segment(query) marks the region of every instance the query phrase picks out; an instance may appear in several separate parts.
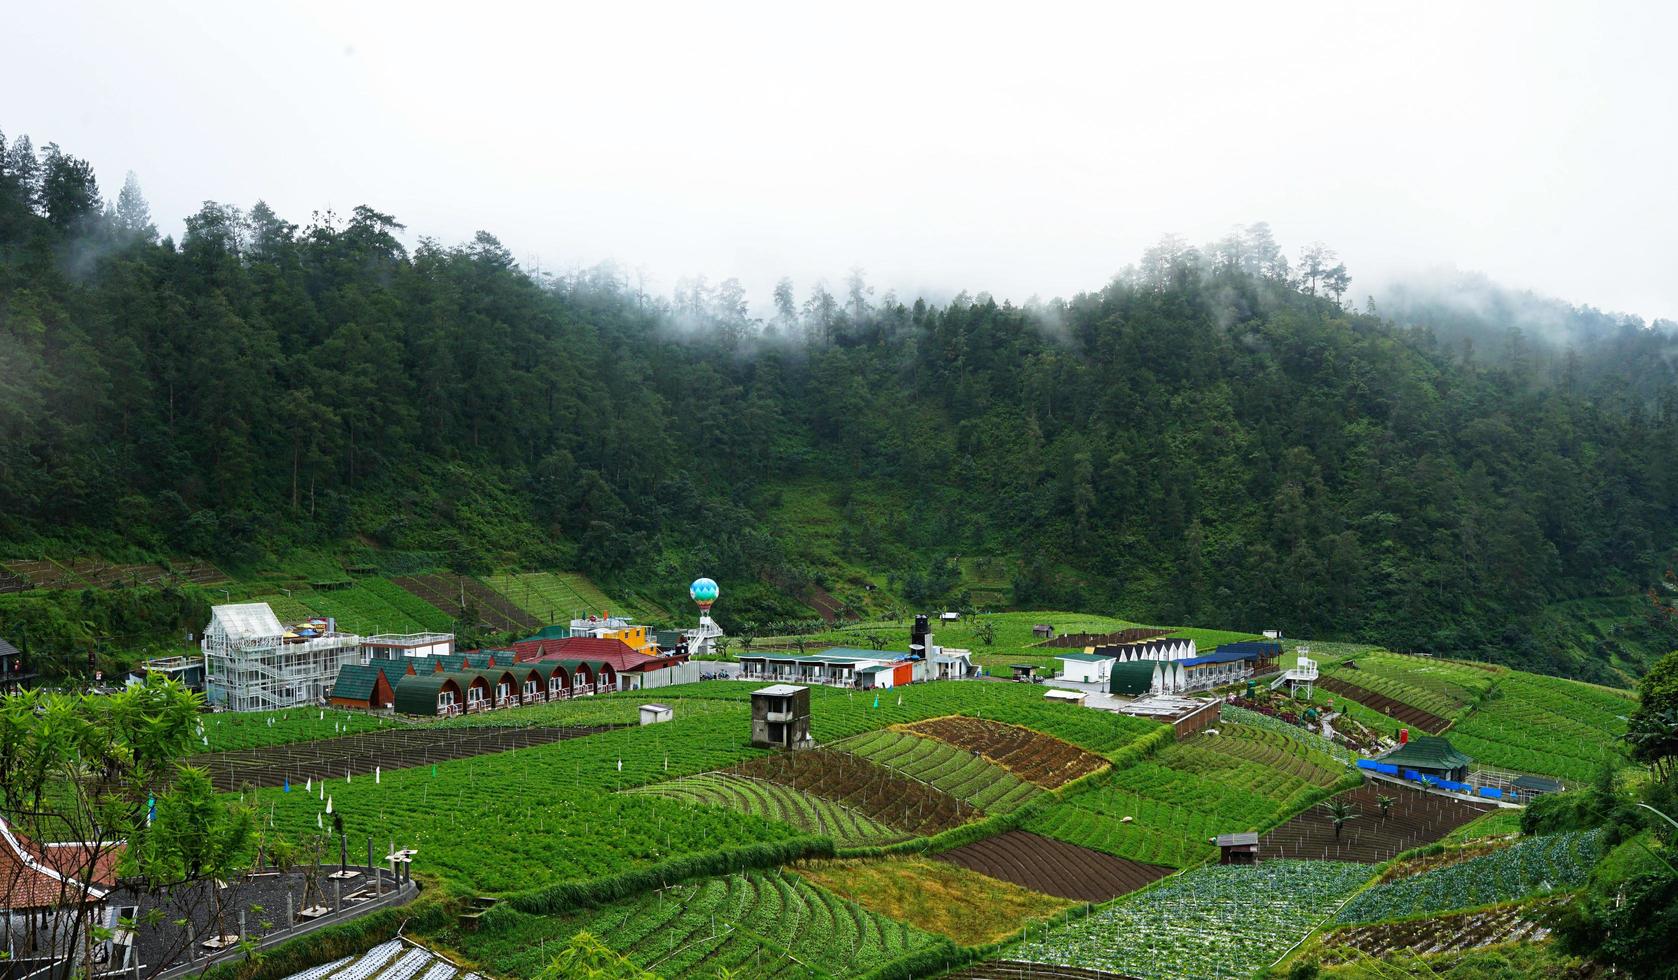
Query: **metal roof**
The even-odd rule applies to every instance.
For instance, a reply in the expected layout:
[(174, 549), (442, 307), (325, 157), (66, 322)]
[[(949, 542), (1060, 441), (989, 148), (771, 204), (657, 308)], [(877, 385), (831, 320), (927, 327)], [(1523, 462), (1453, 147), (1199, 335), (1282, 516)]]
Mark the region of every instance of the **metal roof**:
[(1091, 663), (1095, 663), (1115, 660), (1115, 657), (1084, 653), (1057, 655), (1055, 659)]
[(358, 665), (348, 664), (342, 666), (331, 689), (331, 697), (367, 701), (371, 700), (376, 689), (377, 681), (382, 672), (380, 668), (372, 665)]
[(280, 637), (287, 631), (266, 602), (216, 605), (212, 607), (212, 617), (232, 639), (242, 639)]
[(1219, 835), (1215, 838), (1218, 847), (1239, 846), (1256, 846), (1259, 842), (1259, 834), (1255, 832), (1244, 832)]
[(1420, 736), (1413, 739), (1384, 756), (1379, 761), (1403, 767), (1448, 770), (1466, 766), (1472, 762), (1472, 758), (1454, 747), (1447, 739), (1435, 736)]
[(464, 698), (464, 690), (455, 674), (444, 673), (405, 675), (400, 678), (395, 686), (395, 710), (404, 714), (433, 715), (437, 714), (437, 697), (442, 688), (452, 685)]

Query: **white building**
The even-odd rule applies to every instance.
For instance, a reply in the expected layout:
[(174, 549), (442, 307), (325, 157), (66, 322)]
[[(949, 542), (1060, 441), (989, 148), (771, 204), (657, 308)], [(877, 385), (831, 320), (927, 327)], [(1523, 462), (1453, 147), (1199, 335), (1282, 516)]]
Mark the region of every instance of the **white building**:
[(373, 659), (398, 659), (404, 657), (419, 658), (437, 656), (453, 656), (455, 635), (451, 633), (419, 633), (415, 634), (382, 634), (365, 637), (361, 643), (361, 662), (366, 663)]
[(354, 634), (338, 633), (332, 620), (317, 620), (294, 629), (283, 626), (266, 603), (215, 605), (201, 644), (205, 666), (207, 700), (216, 705), (238, 711), (273, 709), (324, 702), (342, 666), (362, 663), (360, 638)]
[(1061, 675), (1064, 680), (1097, 683), (1105, 682), (1109, 679), (1114, 658), (1091, 653), (1064, 654), (1057, 657), (1063, 664)]

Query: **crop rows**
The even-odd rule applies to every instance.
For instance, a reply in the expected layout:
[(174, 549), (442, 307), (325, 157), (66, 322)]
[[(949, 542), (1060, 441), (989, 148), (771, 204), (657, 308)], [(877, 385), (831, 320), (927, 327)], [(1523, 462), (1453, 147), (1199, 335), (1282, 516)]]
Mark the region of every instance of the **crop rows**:
[(724, 969), (753, 975), (753, 961), (764, 942), (792, 953), (798, 960), (824, 972), (842, 975), (861, 974), (914, 951), (941, 944), (935, 937), (862, 908), (798, 877), (774, 872), (749, 872), (664, 889), (584, 915), (574, 926), (601, 937), (640, 966), (663, 977), (714, 976)]
[(906, 835), (847, 806), (768, 781), (725, 773), (707, 773), (629, 791), (654, 795), (694, 804), (721, 806), (783, 822), (815, 834), (830, 837), (840, 846), (858, 846), (890, 843), (905, 839)]
[(1247, 727), (1273, 731), (1343, 763), (1351, 763), (1354, 755), (1347, 748), (1315, 732), (1281, 719), (1226, 703), (1220, 710), (1221, 721), (1226, 724), (1237, 724)]
[(938, 860), (952, 863), (1041, 893), (1083, 902), (1102, 902), (1137, 889), (1169, 873), (1171, 868), (1116, 857), (1027, 831), (1013, 830), (937, 855)]
[(1102, 757), (1059, 739), (1017, 726), (995, 721), (957, 716), (947, 716), (916, 723), (906, 728), (913, 733), (934, 738), (966, 750), (976, 752), (1022, 779), (1044, 788), (1053, 789), (1105, 768), (1108, 764)]
[(766, 780), (841, 803), (893, 828), (918, 836), (935, 834), (977, 819), (981, 814), (975, 806), (932, 786), (848, 753), (819, 749), (794, 753), (767, 755), (741, 764), (734, 771), (738, 774)]
[(207, 752), (253, 749), (389, 728), (407, 727), (402, 723), (379, 718), (368, 713), (326, 709), (293, 708), (274, 712), (221, 712), (201, 717), (201, 726), (206, 744), (200, 741), (200, 750)]
[[(1436, 713), (1451, 714), (1466, 706), (1495, 683), (1497, 675), (1473, 666), (1426, 658), (1382, 653), (1372, 653), (1356, 658), (1357, 670), (1360, 675), (1382, 677), (1400, 682), (1407, 686), (1427, 692), (1441, 699), (1440, 705), (1448, 710)], [(1429, 705), (1417, 703), (1423, 708)]]
[(1344, 927), (1324, 935), (1320, 941), (1324, 952), (1320, 962), (1331, 964), (1358, 959), (1357, 953), (1378, 957), (1390, 952), (1407, 951), (1422, 954), (1463, 951), (1500, 943), (1543, 940), (1551, 931), (1541, 924), (1531, 905), (1497, 907), (1497, 908), (1396, 922)]
[(469, 605), (473, 607), (481, 624), (497, 630), (514, 631), (534, 628), (540, 625), (536, 617), (512, 603), (499, 593), (473, 578), (457, 575), (428, 574), (402, 577), (391, 581), (456, 620), (463, 618)]
[(1576, 887), (1583, 883), (1601, 852), (1601, 830), (1592, 830), (1531, 838), (1473, 859), (1417, 875), (1387, 881), (1355, 897), (1336, 918), (1343, 924), (1367, 923), (1512, 901), (1536, 894)]
[(1625, 731), (1625, 720), (1635, 705), (1631, 698), (1588, 685), (1512, 672), (1501, 676), (1496, 691), (1451, 730), (1452, 743), (1486, 765), (1555, 776), (1575, 782), (1586, 782), (1605, 760), (1620, 760), (1618, 741)]
[(1335, 669), (1325, 677), (1357, 686), (1446, 721), (1463, 708), (1467, 703), (1410, 684), (1406, 680), (1391, 674), (1362, 669)]
[[(1260, 859), (1287, 858), (1352, 861), (1371, 863), (1386, 861), (1407, 850), (1437, 840), (1488, 811), (1491, 806), (1474, 804), (1402, 786), (1366, 783), (1337, 795), (1334, 799), (1346, 804), (1354, 815), (1337, 832), (1327, 810), (1321, 806), (1309, 808), (1265, 835), (1261, 840)], [(1379, 801), (1384, 797), (1392, 801), (1384, 816)]]
[(932, 738), (923, 738), (900, 731), (884, 730), (837, 743), (832, 749), (854, 754), (875, 764), (887, 767), (963, 800), (988, 813), (1009, 813), (1043, 791), (974, 753)]
[(1217, 834), (1258, 830), (1302, 805), (1307, 797), (1345, 777), (1346, 768), (1305, 743), (1268, 729), (1225, 723), (1217, 736), (1204, 735), (1170, 746), (1153, 759), (1117, 771), (1101, 785), (1080, 792), (1032, 817), (1026, 828), (1125, 858), (1180, 867), (1200, 861), (1212, 852), (1206, 838)]
[[(1316, 683), (1319, 689), (1347, 697), (1370, 709), (1399, 723), (1427, 733), (1439, 733), (1449, 725), (1449, 720), (1390, 696), (1348, 680), (1343, 676), (1325, 675)], [(1356, 678), (1360, 681), (1369, 680), (1365, 678)]]
[(1308, 932), (1368, 876), (1363, 865), (1328, 862), (1275, 861), (1253, 866), (1207, 867), (1190, 871), (1136, 896), (1027, 941), (1007, 952), (1010, 959), (1113, 972), (1139, 978), (1222, 978), (1253, 975)]

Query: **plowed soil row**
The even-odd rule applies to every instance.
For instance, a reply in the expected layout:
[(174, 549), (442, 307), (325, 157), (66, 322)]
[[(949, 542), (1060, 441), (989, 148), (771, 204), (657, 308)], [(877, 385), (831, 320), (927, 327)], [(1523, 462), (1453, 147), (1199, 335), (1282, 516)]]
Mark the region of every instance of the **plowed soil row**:
[(1170, 631), (1156, 628), (1129, 628), (1119, 631), (1099, 634), (1091, 633), (1067, 634), (1036, 644), (1039, 647), (1064, 648), (1082, 648), (1088, 646), (1107, 646), (1137, 642), (1164, 636)]
[(601, 732), (615, 726), (570, 726), (562, 727), (385, 730), (255, 749), (202, 754), (192, 757), (191, 763), (208, 771), (217, 790), (234, 791), (244, 786), (273, 787), (289, 782), (300, 792), (308, 779), (324, 780), (371, 774), (377, 769), (398, 769), (540, 745)]
[(978, 808), (930, 785), (844, 752), (817, 749), (792, 753), (780, 753), (751, 760), (729, 771), (779, 784), (849, 806), (879, 822), (914, 835), (932, 835), (982, 817)]
[(1540, 940), (1548, 936), (1550, 930), (1539, 923), (1536, 911), (1531, 905), (1519, 908), (1508, 907), (1394, 923), (1387, 923), (1343, 928), (1324, 935), (1322, 942), (1329, 951), (1323, 958), (1324, 963), (1347, 962), (1353, 957), (1334, 953), (1333, 948), (1352, 949), (1376, 956), (1395, 951), (1410, 950), (1420, 954), (1468, 950), (1497, 943)]
[(1022, 779), (1048, 789), (1053, 789), (1107, 767), (1107, 761), (1100, 756), (1050, 736), (1009, 724), (961, 716), (950, 716), (928, 720), (902, 727), (905, 731), (932, 738), (978, 754)]
[[(1350, 805), (1356, 816), (1345, 823), (1337, 839), (1331, 818), (1323, 805), (1311, 807), (1265, 835), (1260, 842), (1259, 860), (1296, 859), (1348, 861), (1374, 864), (1386, 861), (1405, 851), (1440, 839), (1492, 808), (1387, 783), (1367, 783), (1334, 797)], [(1387, 816), (1382, 818), (1378, 799), (1384, 795), (1395, 800)]]
[(946, 975), (946, 980), (1133, 980), (1125, 975), (1069, 967), (1001, 960), (997, 960), (974, 965)]
[(1024, 831), (1011, 831), (937, 855), (939, 859), (1043, 893), (1084, 902), (1102, 902), (1135, 890), (1172, 872), (1171, 868), (1132, 861)]
[(1323, 676), (1317, 682), (1318, 686), (1345, 696), (1371, 709), (1431, 734), (1436, 734), (1445, 730), (1450, 721), (1431, 713), (1335, 677)]

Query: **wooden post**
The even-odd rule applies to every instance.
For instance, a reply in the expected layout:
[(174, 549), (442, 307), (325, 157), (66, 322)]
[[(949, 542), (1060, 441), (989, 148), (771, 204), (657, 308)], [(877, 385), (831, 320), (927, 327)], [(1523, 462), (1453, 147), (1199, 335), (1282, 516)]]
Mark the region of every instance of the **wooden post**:
[(342, 879), (337, 879), (334, 881), (335, 903), (334, 912), (341, 912), (343, 908), (343, 900), (342, 896), (343, 890), (343, 886)]

